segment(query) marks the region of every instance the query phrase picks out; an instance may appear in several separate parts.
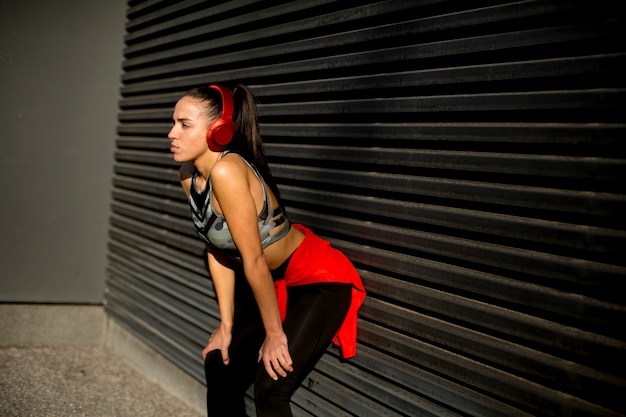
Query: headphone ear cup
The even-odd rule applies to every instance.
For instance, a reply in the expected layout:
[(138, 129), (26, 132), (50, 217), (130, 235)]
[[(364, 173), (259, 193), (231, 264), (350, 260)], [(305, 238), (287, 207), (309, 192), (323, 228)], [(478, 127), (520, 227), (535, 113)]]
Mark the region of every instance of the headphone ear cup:
[(218, 85), (212, 85), (209, 87), (216, 90), (220, 93), (222, 100), (222, 115), (212, 122), (207, 131), (206, 138), (209, 149), (215, 152), (219, 152), (224, 151), (233, 138), (236, 132), (236, 126), (233, 120), (233, 115), (234, 109), (232, 93), (226, 87)]
[(206, 136), (208, 146), (212, 151), (219, 152), (224, 151), (226, 147), (231, 141), (236, 132), (236, 127), (234, 122), (230, 119), (221, 117), (212, 122), (208, 129)]

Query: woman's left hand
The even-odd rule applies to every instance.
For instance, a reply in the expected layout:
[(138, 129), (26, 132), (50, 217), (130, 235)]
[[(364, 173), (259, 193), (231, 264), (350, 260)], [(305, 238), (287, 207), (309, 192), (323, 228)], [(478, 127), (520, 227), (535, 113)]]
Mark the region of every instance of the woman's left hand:
[(289, 351), (287, 338), (284, 332), (282, 330), (273, 334), (267, 334), (264, 342), (260, 349), (259, 354), (258, 361), (263, 361), (266, 370), (268, 374), (273, 380), (277, 380), (278, 378), (277, 374), (283, 377), (287, 377), (287, 372), (293, 372), (293, 363)]

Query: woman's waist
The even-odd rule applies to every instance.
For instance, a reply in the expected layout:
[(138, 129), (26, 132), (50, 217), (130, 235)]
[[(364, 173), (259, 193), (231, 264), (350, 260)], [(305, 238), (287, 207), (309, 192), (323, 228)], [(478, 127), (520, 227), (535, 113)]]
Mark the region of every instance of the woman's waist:
[(329, 242), (317, 236), (307, 228), (296, 224), (294, 227), (301, 231), (305, 237), (291, 255), (280, 265), (274, 268), (273, 279), (283, 279), (286, 286), (303, 285), (311, 283), (334, 282), (351, 282), (359, 276), (350, 261), (339, 251), (331, 246)]
[(271, 271), (273, 271), (285, 266), (285, 265), (293, 254), (298, 248), (304, 239), (305, 237), (304, 233), (293, 227), (291, 227), (288, 233), (283, 238), (264, 249), (264, 254), (267, 263)]

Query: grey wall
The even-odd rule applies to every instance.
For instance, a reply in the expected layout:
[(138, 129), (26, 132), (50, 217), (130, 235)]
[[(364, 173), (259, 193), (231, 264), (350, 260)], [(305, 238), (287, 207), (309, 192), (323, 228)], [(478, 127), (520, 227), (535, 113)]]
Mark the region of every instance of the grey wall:
[(104, 285), (107, 233), (117, 106), (120, 82), (126, 3), (122, 0), (0, 0), (0, 205), (0, 302), (50, 302), (101, 303)]

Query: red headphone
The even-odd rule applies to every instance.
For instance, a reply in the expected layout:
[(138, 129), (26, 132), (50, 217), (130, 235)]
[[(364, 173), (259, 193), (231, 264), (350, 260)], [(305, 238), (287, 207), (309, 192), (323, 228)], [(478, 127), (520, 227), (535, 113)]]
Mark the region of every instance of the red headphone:
[(225, 87), (217, 85), (211, 85), (210, 88), (217, 90), (220, 92), (222, 99), (222, 115), (212, 122), (207, 131), (206, 137), (209, 148), (213, 151), (218, 152), (225, 150), (227, 146), (231, 141), (236, 132), (236, 127), (233, 118), (233, 114), (234, 106), (231, 92)]

